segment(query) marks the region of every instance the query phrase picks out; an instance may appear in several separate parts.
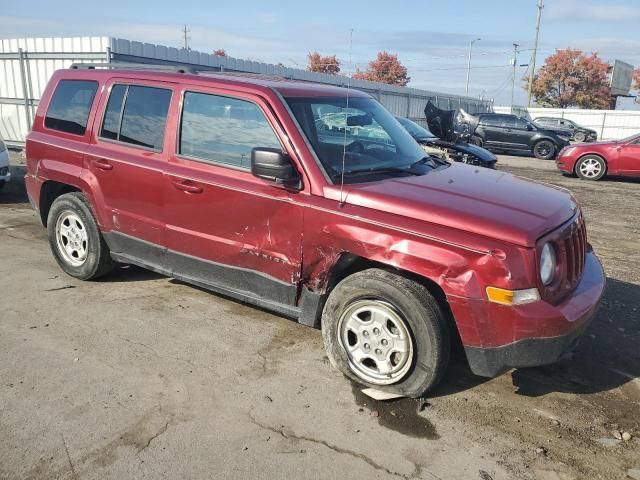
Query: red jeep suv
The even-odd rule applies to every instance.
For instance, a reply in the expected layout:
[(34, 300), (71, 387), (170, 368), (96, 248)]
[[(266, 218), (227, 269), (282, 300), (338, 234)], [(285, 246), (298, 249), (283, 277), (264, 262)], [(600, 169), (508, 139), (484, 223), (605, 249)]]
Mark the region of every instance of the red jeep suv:
[(434, 386), (446, 370), (452, 337), (459, 335), (473, 373), (492, 377), (512, 367), (534, 366), (557, 361), (583, 332), (595, 312), (605, 285), (603, 270), (587, 240), (584, 218), (570, 193), (501, 172), (443, 161), (426, 154), (390, 113), (366, 93), (330, 86), (243, 74), (197, 74), (120, 67), (116, 69), (73, 68), (56, 72), (42, 97), (27, 144), (28, 172), (26, 182), (29, 198), (47, 229), (53, 255), (65, 273), (85, 281), (108, 273), (116, 262), (138, 265), (233, 298), (289, 316), (321, 330), (331, 363), (352, 380), (387, 392), (416, 397)]

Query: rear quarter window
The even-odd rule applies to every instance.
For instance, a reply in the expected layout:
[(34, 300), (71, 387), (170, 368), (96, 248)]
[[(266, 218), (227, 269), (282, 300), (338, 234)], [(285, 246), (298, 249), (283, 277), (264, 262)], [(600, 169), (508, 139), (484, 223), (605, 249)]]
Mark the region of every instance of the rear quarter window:
[(56, 87), (47, 111), (45, 118), (45, 127), (56, 130), (77, 135), (84, 135), (85, 133), (89, 114), (98, 86), (97, 81), (71, 80), (61, 80)]

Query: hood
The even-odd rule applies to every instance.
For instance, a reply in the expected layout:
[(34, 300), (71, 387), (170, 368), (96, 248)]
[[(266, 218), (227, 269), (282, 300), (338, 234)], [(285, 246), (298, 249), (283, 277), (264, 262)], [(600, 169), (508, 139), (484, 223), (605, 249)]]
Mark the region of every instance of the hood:
[(456, 137), (454, 127), (454, 123), (455, 111), (450, 110), (448, 111), (439, 109), (430, 100), (426, 106), (424, 111), (429, 129), (436, 137), (446, 141), (454, 141)]
[(457, 110), (444, 110), (437, 108), (430, 100), (426, 106), (424, 111), (429, 129), (435, 136), (445, 141), (454, 142), (458, 137), (472, 134), (475, 130), (478, 124), (479, 119), (461, 109)]
[[(577, 207), (570, 193), (566, 190), (541, 184), (503, 172), (454, 163), (447, 168), (436, 170), (421, 176), (396, 178), (371, 183), (344, 185), (346, 203), (395, 214), (412, 219), (461, 230), (527, 247), (533, 247), (538, 238), (570, 219), (577, 212)], [(339, 185), (328, 187), (325, 196), (339, 200)]]

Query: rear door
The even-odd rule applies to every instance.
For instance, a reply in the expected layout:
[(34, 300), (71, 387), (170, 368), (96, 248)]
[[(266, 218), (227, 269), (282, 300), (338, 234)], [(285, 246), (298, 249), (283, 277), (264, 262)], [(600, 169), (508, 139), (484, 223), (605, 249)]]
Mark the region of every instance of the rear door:
[(503, 132), (501, 126), (500, 116), (496, 115), (489, 114), (481, 116), (477, 130), (478, 130), (486, 146), (499, 146), (502, 144)]
[(298, 202), (299, 191), (282, 188), (253, 176), (250, 171), (251, 151), (257, 147), (277, 148), (286, 151), (283, 131), (265, 101), (254, 95), (185, 87), (180, 93), (182, 99), (179, 125), (176, 129), (176, 143), (171, 153), (163, 183), (169, 265), (174, 272), (192, 282), (264, 304), (291, 306), (295, 304), (302, 260), (302, 232), (303, 208)]
[(106, 237), (114, 252), (131, 252), (137, 246), (131, 243), (142, 241), (162, 246), (165, 232), (163, 215), (162, 174), (167, 158), (167, 153), (164, 140), (168, 112), (173, 93), (171, 84), (122, 79), (114, 79), (105, 85), (105, 91), (99, 109), (102, 113), (97, 119), (91, 144), (87, 156), (87, 167), (98, 187), (96, 192), (103, 197), (96, 202), (105, 206), (110, 224)]

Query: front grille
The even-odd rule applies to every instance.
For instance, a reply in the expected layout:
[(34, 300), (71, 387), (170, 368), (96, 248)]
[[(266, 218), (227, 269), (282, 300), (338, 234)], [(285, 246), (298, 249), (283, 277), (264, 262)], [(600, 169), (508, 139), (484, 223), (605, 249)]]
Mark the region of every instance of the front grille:
[(556, 252), (557, 264), (556, 279), (548, 286), (543, 288), (543, 297), (553, 303), (559, 302), (573, 291), (581, 280), (585, 264), (587, 248), (587, 237), (585, 223), (582, 215), (578, 214), (573, 221), (550, 234), (542, 243), (551, 242)]
[(557, 251), (561, 260), (564, 265), (561, 272), (563, 276), (563, 284), (565, 291), (569, 291), (573, 290), (581, 278), (584, 267), (586, 251), (586, 231), (584, 223), (580, 215), (577, 220), (571, 224), (565, 232), (564, 238), (558, 240)]

